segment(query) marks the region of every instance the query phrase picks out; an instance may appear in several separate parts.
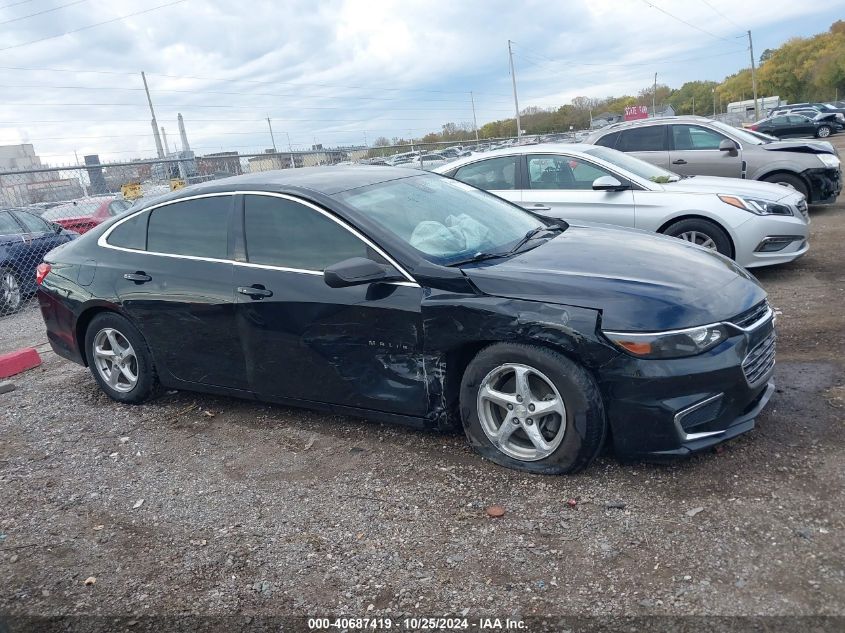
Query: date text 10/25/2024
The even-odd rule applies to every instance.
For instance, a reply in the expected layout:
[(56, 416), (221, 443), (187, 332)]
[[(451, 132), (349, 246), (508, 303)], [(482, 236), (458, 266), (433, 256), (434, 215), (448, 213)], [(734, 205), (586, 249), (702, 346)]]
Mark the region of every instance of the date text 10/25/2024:
[(335, 618), (308, 618), (308, 630), (322, 631), (337, 630), (403, 630), (407, 631), (446, 630), (520, 630), (526, 629), (526, 623), (520, 619), (502, 618), (480, 618), (476, 619), (462, 618), (432, 617), (412, 617), (394, 620), (389, 618), (341, 617)]

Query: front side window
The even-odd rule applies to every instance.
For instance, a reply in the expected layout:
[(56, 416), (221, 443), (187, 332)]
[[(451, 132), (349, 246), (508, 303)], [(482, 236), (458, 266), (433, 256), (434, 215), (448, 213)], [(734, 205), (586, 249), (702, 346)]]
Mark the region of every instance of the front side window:
[(29, 231), (33, 233), (39, 233), (48, 232), (51, 230), (49, 225), (42, 219), (30, 213), (24, 212), (17, 212), (15, 215), (26, 228)]
[(0, 212), (0, 235), (10, 235), (22, 233), (22, 229), (14, 219), (9, 212)]
[(536, 189), (591, 190), (594, 181), (600, 177), (613, 175), (608, 171), (600, 168), (592, 163), (576, 158), (558, 155), (530, 155), (528, 160), (529, 188)]
[(335, 194), (338, 199), (408, 244), (430, 261), (444, 265), (461, 261), (480, 252), (502, 252), (523, 238), (528, 231), (545, 224), (542, 220), (499, 198), (468, 186), (461, 182), (435, 175), (420, 175), (388, 181)]
[(151, 252), (221, 259), (228, 258), (228, 227), (233, 197), (226, 195), (209, 197), (175, 202), (152, 210), (149, 218), (147, 234), (147, 250)]
[(720, 144), (726, 137), (716, 132), (698, 126), (688, 125), (671, 125), (674, 149), (680, 151), (689, 150), (718, 150)]
[(617, 149), (625, 152), (642, 151), (666, 151), (665, 133), (666, 125), (649, 125), (630, 129), (622, 131)]
[(519, 157), (513, 156), (488, 159), (467, 165), (457, 170), (454, 177), (459, 180), (485, 190), (511, 190), (516, 189), (516, 176)]
[(309, 271), (323, 271), (326, 267), (352, 257), (379, 258), (364, 242), (338, 223), (312, 208), (291, 200), (271, 196), (247, 195), (244, 202), (244, 228), (248, 262)]

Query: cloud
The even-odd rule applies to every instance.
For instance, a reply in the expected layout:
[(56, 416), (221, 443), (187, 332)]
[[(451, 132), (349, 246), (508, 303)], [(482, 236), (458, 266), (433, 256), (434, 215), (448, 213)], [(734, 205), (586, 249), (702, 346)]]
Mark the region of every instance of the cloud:
[[(227, 0), (191, 1), (80, 32), (5, 51), (0, 62), (4, 98), (0, 105), (0, 145), (30, 138), (47, 163), (72, 163), (74, 154), (98, 153), (107, 160), (149, 157), (155, 152), (140, 72), (146, 71), (160, 125), (166, 126), (171, 145), (177, 139), (176, 114), (182, 111), (193, 149), (199, 153), (230, 149), (257, 152), (271, 145), (265, 117), (272, 116), (277, 145), (309, 146), (315, 140), (326, 145), (357, 143), (380, 136), (420, 136), (446, 122), (471, 122), (469, 91), (475, 92), (479, 123), (509, 117), (513, 111), (506, 40), (513, 39), (521, 107), (560, 105), (577, 95), (600, 96), (635, 92), (650, 83), (656, 70), (662, 83), (677, 85), (688, 79), (724, 77), (749, 63), (739, 23), (755, 30), (755, 37), (780, 44), (784, 27), (812, 29), (792, 35), (808, 35), (827, 28), (834, 5), (844, 7), (844, 1), (809, 6), (783, 0), (750, 0), (739, 5), (717, 0), (709, 2), (731, 19), (725, 19), (704, 4), (655, 0), (651, 2), (714, 35), (703, 33), (635, 0), (623, 3), (608, 0), (451, 2), (435, 0), (375, 1), (252, 0), (238, 5)], [(0, 27), (6, 47), (46, 37), (162, 4), (164, 0), (92, 0)], [(27, 3), (0, 11), (0, 22), (35, 12)], [(70, 72), (13, 70), (9, 67), (79, 70)]]

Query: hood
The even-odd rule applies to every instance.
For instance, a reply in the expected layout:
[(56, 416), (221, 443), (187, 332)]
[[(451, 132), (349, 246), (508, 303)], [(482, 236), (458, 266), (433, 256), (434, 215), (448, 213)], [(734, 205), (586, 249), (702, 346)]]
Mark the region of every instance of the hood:
[(535, 248), (506, 260), (492, 260), (463, 268), (464, 274), (484, 293), (495, 296), (592, 308), (602, 311), (602, 325), (605, 329), (627, 331), (656, 331), (689, 327), (728, 319), (754, 306), (765, 298), (766, 293), (749, 273), (728, 259), (677, 239), (644, 232), (594, 226), (570, 226), (565, 232)]
[(792, 203), (797, 204), (801, 195), (794, 189), (778, 184), (754, 180), (709, 176), (691, 176), (675, 182), (660, 184), (667, 192), (691, 193), (729, 194), (747, 197), (758, 198), (771, 201), (778, 201), (788, 197), (797, 197)]
[(783, 140), (781, 141), (773, 141), (756, 146), (769, 151), (787, 151), (814, 154), (818, 154), (835, 153), (832, 144), (826, 141), (819, 141)]

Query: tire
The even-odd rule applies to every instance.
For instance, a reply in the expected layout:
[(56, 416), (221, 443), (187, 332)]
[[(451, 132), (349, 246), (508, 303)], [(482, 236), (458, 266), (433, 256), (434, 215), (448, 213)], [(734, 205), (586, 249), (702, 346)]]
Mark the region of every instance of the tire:
[(806, 197), (809, 203), (809, 191), (806, 183), (799, 176), (787, 173), (779, 173), (768, 176), (763, 179), (764, 181), (791, 187)]
[(823, 125), (817, 128), (816, 133), (816, 138), (826, 138), (830, 136), (832, 132), (831, 126)]
[(725, 230), (712, 221), (698, 218), (681, 220), (670, 225), (664, 230), (664, 234), (697, 244), (716, 251), (728, 257), (733, 259), (733, 250), (730, 238)]
[(11, 314), (16, 312), (21, 308), (24, 303), (24, 294), (21, 288), (18, 273), (11, 268), (5, 266), (0, 268), (0, 316)]
[[(569, 474), (584, 469), (595, 459), (604, 443), (607, 427), (602, 399), (596, 383), (586, 370), (561, 354), (545, 348), (522, 344), (498, 343), (481, 350), (469, 364), (462, 378), (460, 393), (460, 412), (465, 432), (470, 444), (479, 454), (501, 466), (538, 474)], [(528, 377), (529, 397), (517, 403), (516, 372), (524, 369)], [(510, 411), (482, 396), (486, 386), (492, 386), (497, 397), (502, 394), (512, 400), (514, 408)], [(529, 417), (535, 404), (539, 407), (563, 403), (557, 410), (536, 420)], [(539, 432), (547, 447), (541, 451), (529, 438), (529, 433)], [(512, 429), (503, 441), (494, 441), (497, 422), (499, 429)]]
[[(112, 312), (103, 312), (93, 318), (87, 328), (85, 338), (85, 351), (91, 373), (103, 391), (113, 400), (128, 404), (140, 404), (148, 400), (154, 393), (158, 385), (158, 381), (151, 353), (143, 337), (136, 327), (127, 318)], [(111, 358), (122, 358), (124, 369), (118, 370)], [(135, 380), (130, 379), (134, 374)]]

